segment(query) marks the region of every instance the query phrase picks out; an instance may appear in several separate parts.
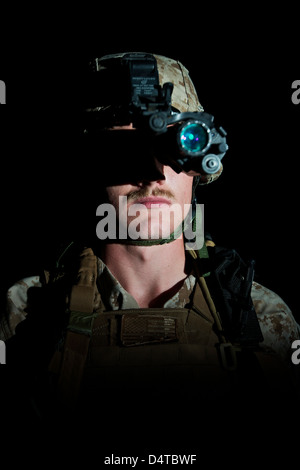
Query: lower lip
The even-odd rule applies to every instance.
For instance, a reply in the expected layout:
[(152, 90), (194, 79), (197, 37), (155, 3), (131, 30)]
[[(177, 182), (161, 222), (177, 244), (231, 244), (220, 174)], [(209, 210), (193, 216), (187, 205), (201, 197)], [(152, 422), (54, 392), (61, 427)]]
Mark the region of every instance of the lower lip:
[(153, 208), (168, 207), (169, 205), (168, 203), (164, 203), (160, 202), (161, 203), (146, 202), (148, 203), (143, 203), (143, 205), (147, 208)]
[(154, 199), (140, 200), (136, 201), (135, 204), (141, 204), (145, 206), (147, 208), (157, 208), (161, 207), (170, 206), (170, 202), (164, 199), (158, 199), (152, 198)]

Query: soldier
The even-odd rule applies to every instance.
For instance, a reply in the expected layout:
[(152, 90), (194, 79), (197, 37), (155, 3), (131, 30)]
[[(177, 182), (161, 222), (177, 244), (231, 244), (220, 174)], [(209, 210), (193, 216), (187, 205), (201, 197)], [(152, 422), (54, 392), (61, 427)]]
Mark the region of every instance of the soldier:
[[(299, 339), (300, 329), (288, 306), (273, 292), (253, 280), (253, 265), (243, 261), (235, 251), (215, 246), (209, 236), (201, 238), (201, 230), (196, 231), (196, 243), (189, 242), (183, 223), (189, 220), (194, 228), (201, 222), (195, 195), (201, 192), (201, 185), (210, 184), (221, 175), (223, 168), (221, 160), (226, 152), (225, 133), (222, 129), (217, 130), (204, 112), (186, 68), (178, 61), (161, 56), (136, 53), (106, 56), (95, 61), (92, 103), (86, 112), (84, 144), (88, 152), (95, 152), (95, 145), (101, 144), (106, 163), (102, 170), (102, 190), (97, 212), (100, 217), (108, 210), (107, 219), (97, 224), (97, 240), (79, 247), (74, 243), (61, 255), (56, 269), (39, 276), (23, 279), (9, 289), (7, 315), (2, 318), (1, 338), (7, 342), (7, 363), (22, 364), (35, 375), (37, 370), (51, 375), (51, 385), (60, 404), (89, 414), (99, 396), (118, 401), (121, 389), (129, 408), (136, 407), (138, 396), (139, 410), (146, 399), (148, 410), (157, 411), (160, 400), (171, 396), (170, 402), (175, 408), (179, 395), (205, 399), (207, 403), (225, 398), (231, 400), (269, 390), (285, 394), (295, 393), (298, 370), (291, 361), (293, 343)], [(218, 153), (201, 153), (201, 169), (193, 167), (188, 158), (173, 157), (176, 132), (181, 132), (181, 142), (188, 154), (194, 151), (191, 146), (214, 133), (218, 136)], [(196, 130), (199, 134), (184, 134), (187, 128), (177, 126), (202, 115), (205, 119)], [(159, 85), (153, 86), (152, 70), (158, 71)], [(145, 64), (146, 72), (142, 82), (139, 75)]]

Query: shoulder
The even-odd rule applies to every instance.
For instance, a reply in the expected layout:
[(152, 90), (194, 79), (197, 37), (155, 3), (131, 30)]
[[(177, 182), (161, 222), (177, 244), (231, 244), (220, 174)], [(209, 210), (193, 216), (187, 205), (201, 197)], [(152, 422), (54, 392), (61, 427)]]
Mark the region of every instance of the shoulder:
[(251, 296), (260, 325), (264, 339), (261, 345), (263, 349), (277, 354), (285, 361), (290, 361), (292, 348), (292, 343), (296, 340), (300, 338), (300, 327), (296, 321), (290, 309), (280, 296), (271, 290), (256, 282), (252, 282)]
[(6, 299), (6, 311), (1, 319), (0, 326), (0, 339), (6, 340), (15, 334), (15, 329), (18, 324), (25, 319), (27, 314), (26, 310), (28, 302), (28, 290), (33, 287), (42, 287), (40, 276), (31, 276), (22, 279), (18, 281), (9, 288), (7, 292)]

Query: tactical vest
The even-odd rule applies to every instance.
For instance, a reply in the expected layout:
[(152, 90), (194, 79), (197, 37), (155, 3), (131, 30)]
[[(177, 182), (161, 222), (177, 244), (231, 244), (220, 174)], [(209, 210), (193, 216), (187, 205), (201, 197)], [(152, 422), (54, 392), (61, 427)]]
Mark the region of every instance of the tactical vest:
[[(217, 311), (204, 278), (199, 271), (195, 273), (197, 279), (191, 303), (185, 308), (159, 308), (120, 310), (107, 311), (101, 301), (96, 282), (97, 276), (97, 259), (91, 248), (85, 248), (80, 255), (80, 264), (76, 280), (72, 285), (68, 302), (68, 310), (69, 320), (63, 350), (54, 355), (50, 364), (50, 371), (57, 375), (57, 392), (60, 401), (71, 407), (77, 405), (78, 401), (88, 401), (104, 392), (109, 395), (120, 390), (130, 393), (148, 394), (185, 393), (205, 397), (212, 397), (232, 393), (232, 386), (236, 387), (239, 367), (240, 357), (248, 357), (238, 343), (234, 344), (225, 336), (220, 315)], [(250, 365), (249, 370), (253, 368), (253, 359), (247, 360)], [(192, 252), (192, 256), (196, 259), (196, 254)], [(248, 380), (252, 376), (247, 374)]]

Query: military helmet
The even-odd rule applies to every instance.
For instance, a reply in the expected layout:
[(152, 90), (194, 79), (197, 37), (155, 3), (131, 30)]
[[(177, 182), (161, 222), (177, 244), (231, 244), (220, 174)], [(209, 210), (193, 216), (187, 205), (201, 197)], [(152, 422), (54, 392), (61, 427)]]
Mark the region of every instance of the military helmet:
[[(173, 91), (171, 97), (171, 103), (172, 109), (176, 112), (200, 112), (204, 111), (203, 107), (200, 102), (194, 85), (190, 77), (189, 72), (185, 66), (180, 61), (161, 55), (152, 53), (152, 56), (156, 59), (159, 82), (161, 86), (170, 81), (173, 85)], [(107, 75), (107, 79), (110, 83), (110, 87), (115, 90), (113, 95), (106, 94), (104, 89), (101, 99), (104, 100), (103, 107), (92, 108), (96, 110), (104, 109), (107, 110), (112, 104), (110, 100), (119, 100), (123, 92), (122, 86), (120, 86), (120, 69), (117, 68), (122, 58), (132, 52), (124, 52), (113, 54), (105, 55), (97, 59), (91, 63), (92, 68), (100, 72), (110, 71)], [(222, 163), (219, 171), (213, 174), (205, 174), (194, 178), (195, 182), (194, 186), (207, 184), (213, 182), (221, 175), (223, 168)], [(112, 79), (114, 83), (113, 88), (111, 84)]]

